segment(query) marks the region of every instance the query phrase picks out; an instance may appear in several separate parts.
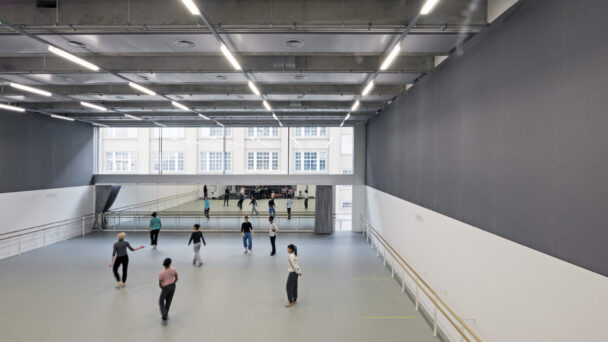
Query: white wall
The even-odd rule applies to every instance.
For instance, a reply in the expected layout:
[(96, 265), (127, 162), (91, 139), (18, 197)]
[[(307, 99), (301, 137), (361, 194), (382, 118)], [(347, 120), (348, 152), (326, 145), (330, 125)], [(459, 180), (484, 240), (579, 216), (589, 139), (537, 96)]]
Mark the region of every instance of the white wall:
[(372, 188), (367, 186), (367, 217), (369, 222), (427, 281), (461, 317), (476, 319), (470, 326), (486, 341), (524, 342), (531, 341), (604, 341), (606, 333), (603, 325), (608, 313), (608, 278), (507, 240)]
[[(7, 193), (0, 193), (0, 234), (74, 218), (94, 213), (94, 186), (89, 186), (72, 187)], [(82, 222), (78, 221), (60, 229), (56, 228), (43, 233), (30, 234), (22, 237), (20, 242), (16, 239), (0, 241), (0, 258), (6, 257), (29, 250), (40, 247), (45, 244), (49, 244), (82, 234)], [(86, 221), (85, 225), (86, 231), (90, 230), (92, 222)], [(1, 239), (15, 234), (0, 235)]]

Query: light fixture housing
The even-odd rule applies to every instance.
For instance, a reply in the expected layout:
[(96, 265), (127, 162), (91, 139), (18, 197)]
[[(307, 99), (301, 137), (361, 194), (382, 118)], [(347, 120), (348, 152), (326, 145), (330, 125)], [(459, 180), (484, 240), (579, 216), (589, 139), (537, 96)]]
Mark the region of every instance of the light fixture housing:
[(157, 95), (156, 94), (155, 92), (151, 90), (133, 82), (129, 82), (129, 86), (146, 94), (153, 96)]
[(352, 106), (351, 109), (351, 111), (354, 111), (358, 109), (360, 105), (360, 103), (358, 99)]
[(229, 61), (233, 67), (237, 70), (242, 70), (241, 66), (240, 65), (237, 60), (236, 60), (232, 54), (224, 44), (221, 44), (221, 45), (220, 49), (225, 56)]
[(363, 96), (364, 96), (368, 95), (370, 91), (371, 91), (374, 86), (374, 81), (372, 80), (371, 79), (363, 90), (362, 95)]
[(124, 114), (125, 117), (140, 121), (144, 119), (141, 118), (133, 115), (128, 114)]
[(254, 83), (250, 80), (249, 79), (248, 84), (250, 88), (253, 92), (255, 95), (260, 96), (261, 94), (259, 90)]
[(33, 93), (48, 97), (52, 96), (52, 93), (39, 89), (19, 84), (11, 82), (10, 81), (9, 85), (14, 88)]
[(106, 108), (102, 106), (87, 102), (83, 101), (82, 101), (79, 103), (83, 106), (98, 110), (103, 111), (107, 111), (107, 108)]
[(53, 118), (69, 121), (75, 121), (75, 119), (68, 117), (60, 115), (58, 115), (54, 114), (50, 116)]
[(21, 112), (25, 112), (26, 110), (26, 109), (19, 107), (3, 104), (0, 103), (0, 108), (12, 111)]
[(73, 55), (63, 50), (50, 45), (49, 44), (48, 50), (53, 53), (63, 58), (67, 59), (88, 69), (95, 71), (99, 71), (100, 69), (99, 67), (93, 64)]
[(185, 111), (190, 111), (190, 109), (184, 105), (179, 103), (175, 101), (172, 101), (172, 105), (176, 107)]
[(264, 107), (269, 111), (273, 110), (272, 109), (272, 108), (268, 102), (264, 100), (263, 103)]
[(201, 13), (198, 7), (194, 4), (193, 0), (182, 0), (183, 3), (187, 8), (193, 15), (200, 15)]
[(380, 68), (380, 70), (386, 70), (392, 63), (399, 53), (401, 48), (399, 43), (398, 42), (383, 62)]
[(422, 15), (426, 15), (430, 13), (435, 6), (439, 1), (440, 0), (426, 0), (426, 1), (420, 11), (421, 16)]

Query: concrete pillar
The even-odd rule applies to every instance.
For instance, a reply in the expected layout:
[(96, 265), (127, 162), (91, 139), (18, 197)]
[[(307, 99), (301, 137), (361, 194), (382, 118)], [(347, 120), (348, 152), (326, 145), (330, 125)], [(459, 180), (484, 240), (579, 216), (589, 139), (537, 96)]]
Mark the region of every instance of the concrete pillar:
[(366, 216), (366, 193), (365, 182), (366, 160), (366, 124), (358, 124), (354, 126), (353, 139), (353, 180), (352, 203), (352, 230), (355, 232), (360, 232), (364, 230), (363, 226), (361, 225), (360, 216)]

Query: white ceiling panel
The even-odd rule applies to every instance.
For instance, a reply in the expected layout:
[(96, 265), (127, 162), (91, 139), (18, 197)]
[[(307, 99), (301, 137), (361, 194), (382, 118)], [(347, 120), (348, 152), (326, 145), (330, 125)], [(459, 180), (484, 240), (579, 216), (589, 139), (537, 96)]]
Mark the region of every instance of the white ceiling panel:
[[(263, 73), (252, 73), (256, 81), (260, 83), (361, 83), (365, 81), (370, 73), (290, 73), (286, 72), (282, 73), (265, 72)], [(302, 75), (306, 78), (299, 80), (294, 78), (299, 75)]]
[(172, 94), (167, 96), (173, 100), (184, 101), (246, 101), (259, 101), (260, 97), (254, 94), (195, 94), (191, 95), (187, 94)]
[(125, 83), (125, 81), (113, 75), (105, 73), (72, 73), (68, 74), (29, 74), (26, 76), (36, 81), (45, 84), (68, 85), (106, 84), (111, 83)]
[(123, 73), (122, 75), (139, 83), (246, 83), (247, 80), (243, 74), (234, 72), (236, 73)]
[(153, 96), (142, 94), (143, 95), (131, 94), (110, 95), (96, 94), (88, 94), (86, 95), (72, 95), (71, 97), (75, 99), (86, 101), (148, 101), (161, 101), (165, 100), (162, 96)]

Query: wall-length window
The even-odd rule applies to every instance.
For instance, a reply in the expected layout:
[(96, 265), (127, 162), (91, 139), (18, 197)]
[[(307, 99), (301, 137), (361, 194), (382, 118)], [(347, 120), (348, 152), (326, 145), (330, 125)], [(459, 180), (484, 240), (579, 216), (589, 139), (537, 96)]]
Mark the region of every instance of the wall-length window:
[(132, 172), (137, 171), (137, 152), (105, 152), (105, 171), (112, 172)]

